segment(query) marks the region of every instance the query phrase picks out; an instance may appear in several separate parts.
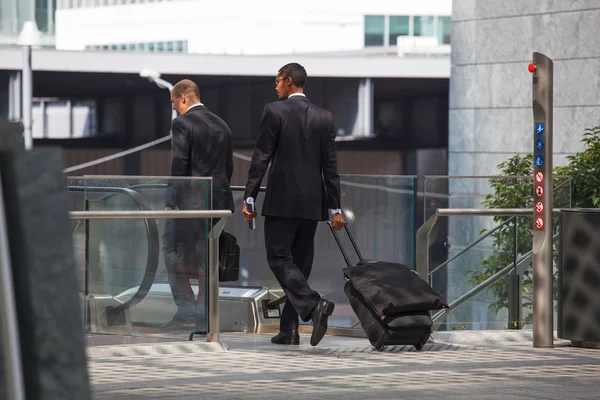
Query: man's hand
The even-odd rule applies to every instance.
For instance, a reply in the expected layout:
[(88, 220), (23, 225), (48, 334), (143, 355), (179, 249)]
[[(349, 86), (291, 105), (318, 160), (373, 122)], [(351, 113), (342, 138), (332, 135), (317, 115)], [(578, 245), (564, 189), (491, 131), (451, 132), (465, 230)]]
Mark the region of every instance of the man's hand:
[(250, 221), (254, 219), (257, 215), (256, 211), (253, 211), (252, 213), (248, 211), (246, 204), (244, 203), (242, 214), (243, 214), (246, 221)]
[(345, 222), (343, 217), (340, 212), (335, 214), (332, 214), (332, 224), (335, 230), (339, 230), (343, 228), (345, 224)]
[(167, 207), (165, 207), (165, 211), (169, 211), (178, 210), (180, 209), (177, 207), (173, 208)]

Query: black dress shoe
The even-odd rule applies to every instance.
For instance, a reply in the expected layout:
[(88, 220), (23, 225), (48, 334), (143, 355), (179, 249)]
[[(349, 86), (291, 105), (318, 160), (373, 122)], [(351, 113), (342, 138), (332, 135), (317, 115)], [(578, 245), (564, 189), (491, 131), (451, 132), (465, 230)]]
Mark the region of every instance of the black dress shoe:
[(311, 317), (313, 325), (313, 331), (311, 336), (310, 343), (312, 346), (316, 346), (322, 339), (325, 335), (327, 331), (328, 325), (328, 317), (332, 315), (335, 306), (334, 303), (323, 298), (321, 298), (316, 306), (312, 312)]
[(299, 345), (299, 335), (297, 330), (288, 331), (280, 332), (275, 336), (271, 338), (271, 342), (275, 344), (292, 345)]

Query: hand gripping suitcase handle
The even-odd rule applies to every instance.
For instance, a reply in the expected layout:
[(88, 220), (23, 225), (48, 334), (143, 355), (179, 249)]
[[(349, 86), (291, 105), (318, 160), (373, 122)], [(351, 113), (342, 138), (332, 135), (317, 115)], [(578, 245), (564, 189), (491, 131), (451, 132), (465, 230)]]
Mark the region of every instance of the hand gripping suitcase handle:
[[(329, 220), (327, 223), (340, 249), (346, 263), (349, 268), (353, 266), (350, 261), (346, 252), (337, 233), (333, 227), (332, 223)], [(364, 260), (360, 252), (352, 234), (351, 233), (347, 225), (344, 225), (345, 230), (357, 254), (360, 261)]]

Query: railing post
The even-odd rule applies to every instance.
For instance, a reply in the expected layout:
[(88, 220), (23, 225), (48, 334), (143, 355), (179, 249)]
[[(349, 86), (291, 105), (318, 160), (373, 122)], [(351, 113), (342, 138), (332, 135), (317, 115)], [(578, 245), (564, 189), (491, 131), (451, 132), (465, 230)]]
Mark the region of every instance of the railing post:
[(219, 342), (220, 325), (219, 308), (219, 238), (226, 222), (226, 218), (222, 218), (211, 230), (209, 234), (209, 272), (208, 277), (209, 281), (208, 296), (208, 325), (207, 342)]
[(518, 218), (515, 216), (514, 223), (514, 245), (513, 260), (515, 267), (510, 274), (508, 278), (508, 329), (522, 329), (521, 314), (521, 280), (522, 282), (521, 275), (517, 269), (518, 253)]
[(434, 214), (417, 230), (416, 239), (416, 272), (422, 279), (431, 284), (429, 273), (429, 262), (430, 234), (438, 218), (436, 214)]

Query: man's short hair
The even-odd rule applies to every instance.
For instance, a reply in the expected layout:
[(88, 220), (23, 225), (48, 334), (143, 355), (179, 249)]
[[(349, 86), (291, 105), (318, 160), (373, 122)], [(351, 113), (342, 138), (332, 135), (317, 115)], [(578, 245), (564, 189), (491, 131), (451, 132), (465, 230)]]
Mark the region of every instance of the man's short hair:
[(307, 80), (307, 74), (305, 68), (301, 65), (297, 63), (289, 63), (280, 68), (281, 69), (277, 72), (285, 78), (290, 77), (295, 86), (302, 89), (305, 85)]
[(184, 79), (175, 84), (172, 90), (174, 97), (178, 97), (181, 94), (189, 98), (194, 99), (199, 99), (199, 89), (197, 85), (192, 81), (188, 79)]

